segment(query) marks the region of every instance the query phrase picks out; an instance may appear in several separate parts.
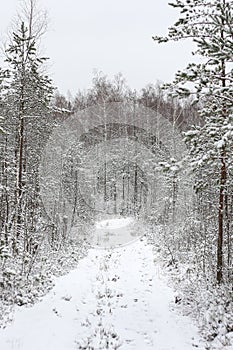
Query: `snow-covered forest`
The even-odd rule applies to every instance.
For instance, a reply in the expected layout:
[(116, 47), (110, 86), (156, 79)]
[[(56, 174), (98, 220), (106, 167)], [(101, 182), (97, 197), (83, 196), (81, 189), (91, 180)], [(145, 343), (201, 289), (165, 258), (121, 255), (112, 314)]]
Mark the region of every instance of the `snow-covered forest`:
[[(43, 56), (40, 47), (48, 25), (44, 12), (38, 11), (36, 0), (26, 0), (4, 47), (5, 63), (0, 72), (0, 348), (4, 350), (18, 348), (25, 350), (34, 348), (39, 350), (90, 349), (185, 349), (233, 349), (233, 343), (233, 140), (233, 0), (174, 0), (170, 5), (181, 15), (176, 23), (168, 29), (167, 37), (155, 35), (152, 39), (157, 50), (163, 45), (173, 41), (191, 40), (195, 45), (194, 58), (184, 71), (178, 71), (172, 83), (150, 83), (139, 91), (130, 88), (121, 72), (111, 79), (102, 72), (95, 72), (90, 88), (65, 96), (59, 92), (46, 72), (48, 58)], [(46, 319), (41, 341), (33, 345), (36, 335), (27, 334), (31, 319), (35, 321)], [(49, 341), (50, 327), (56, 335), (57, 343)], [(70, 313), (75, 322), (69, 324), (69, 318), (66, 313)], [(128, 328), (122, 327), (122, 319), (126, 320)]]

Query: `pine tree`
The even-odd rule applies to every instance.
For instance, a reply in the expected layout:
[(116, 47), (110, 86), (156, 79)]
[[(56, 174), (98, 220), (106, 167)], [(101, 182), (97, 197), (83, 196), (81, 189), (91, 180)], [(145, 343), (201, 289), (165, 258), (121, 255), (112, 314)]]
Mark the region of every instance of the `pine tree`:
[(169, 30), (167, 37), (153, 37), (159, 43), (186, 39), (190, 39), (196, 44), (197, 50), (193, 53), (201, 58), (200, 63), (190, 63), (184, 71), (178, 71), (173, 84), (166, 85), (173, 95), (182, 97), (194, 95), (196, 100), (202, 106), (200, 110), (202, 121), (200, 127), (194, 127), (186, 136), (190, 149), (190, 159), (196, 176), (195, 190), (202, 191), (207, 185), (212, 193), (217, 209), (215, 213), (218, 217), (217, 254), (217, 282), (221, 283), (223, 279), (223, 254), (224, 228), (228, 231), (228, 189), (231, 185), (232, 171), (230, 165), (232, 161), (232, 135), (233, 88), (232, 84), (233, 78), (233, 72), (231, 68), (233, 53), (233, 0), (177, 0), (169, 4), (180, 11), (180, 18)]

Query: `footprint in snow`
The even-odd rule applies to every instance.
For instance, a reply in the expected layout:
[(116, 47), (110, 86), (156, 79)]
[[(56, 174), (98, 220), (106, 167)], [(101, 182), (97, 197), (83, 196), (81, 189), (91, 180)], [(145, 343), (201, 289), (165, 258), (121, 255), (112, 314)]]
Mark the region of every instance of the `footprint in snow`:
[(66, 301), (71, 301), (72, 297), (73, 296), (67, 295), (63, 296), (60, 298)]
[(55, 308), (52, 309), (52, 310), (55, 314), (56, 316), (61, 317), (63, 316), (58, 312), (59, 311)]
[(123, 297), (123, 293), (119, 293), (115, 295), (118, 297)]

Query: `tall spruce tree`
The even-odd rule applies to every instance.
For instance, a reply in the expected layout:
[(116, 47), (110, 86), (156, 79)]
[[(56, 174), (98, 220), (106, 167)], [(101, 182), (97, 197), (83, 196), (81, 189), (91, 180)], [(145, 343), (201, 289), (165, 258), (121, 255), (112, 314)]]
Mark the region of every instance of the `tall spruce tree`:
[(25, 186), (27, 157), (26, 154), (26, 127), (28, 117), (32, 120), (41, 116), (48, 111), (48, 106), (53, 90), (51, 82), (47, 75), (43, 74), (42, 67), (47, 58), (39, 57), (38, 52), (39, 32), (33, 30), (34, 10), (34, 1), (30, 1), (31, 6), (29, 9), (28, 24), (22, 21), (17, 29), (13, 32), (11, 41), (6, 51), (6, 61), (8, 64), (9, 76), (7, 97), (5, 97), (5, 101), (10, 107), (11, 113), (15, 122), (16, 133), (15, 142), (16, 183), (15, 196), (15, 229), (14, 246), (16, 247), (20, 235), (23, 228), (23, 221), (24, 216), (22, 212), (24, 190)]
[(178, 71), (173, 83), (166, 86), (173, 95), (183, 97), (193, 95), (201, 106), (200, 111), (202, 119), (201, 126), (195, 127), (186, 134), (186, 140), (190, 147), (190, 159), (195, 175), (195, 187), (198, 192), (203, 191), (206, 187), (213, 194), (212, 199), (215, 205), (215, 215), (218, 219), (216, 224), (217, 234), (217, 282), (221, 283), (223, 279), (224, 253), (223, 248), (225, 232), (229, 239), (229, 196), (228, 189), (232, 188), (232, 166), (233, 106), (233, 72), (232, 68), (233, 56), (233, 1), (229, 0), (177, 0), (169, 4), (180, 11), (180, 18), (169, 30), (167, 37), (153, 37), (153, 39), (160, 43), (171, 41), (177, 41), (185, 39), (190, 39), (196, 44), (197, 48), (194, 54), (200, 57), (199, 63), (190, 63), (184, 71)]

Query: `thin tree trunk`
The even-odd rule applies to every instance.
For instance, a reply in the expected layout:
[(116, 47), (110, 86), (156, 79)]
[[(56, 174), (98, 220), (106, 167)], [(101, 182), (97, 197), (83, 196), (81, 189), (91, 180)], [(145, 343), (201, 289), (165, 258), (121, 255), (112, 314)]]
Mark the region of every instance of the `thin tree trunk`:
[(224, 195), (226, 179), (226, 172), (225, 155), (225, 151), (222, 151), (221, 157), (221, 161), (220, 182), (219, 199), (218, 220), (218, 234), (217, 255), (217, 282), (220, 284), (222, 281), (223, 273), (222, 275), (223, 263), (223, 236), (224, 230), (223, 226), (224, 222)]
[(228, 195), (226, 192), (225, 197), (225, 210), (226, 224), (226, 228), (227, 246), (227, 261), (228, 273), (228, 277), (230, 277), (229, 273), (230, 271), (230, 265), (231, 249), (230, 245), (231, 245), (230, 222), (230, 217), (228, 201)]
[[(217, 281), (219, 285), (222, 282), (223, 276), (223, 247), (224, 225), (224, 199), (226, 180), (226, 151), (225, 147), (221, 150), (220, 161), (221, 165), (220, 176), (220, 182), (219, 197), (218, 220), (218, 232), (217, 255)], [(224, 58), (221, 63), (221, 77), (222, 87), (225, 88), (226, 86), (226, 66)], [(224, 48), (224, 32), (221, 28), (221, 37), (223, 44), (222, 50)], [(224, 119), (226, 116), (226, 108), (227, 107), (223, 106), (222, 115)], [(224, 18), (222, 16), (222, 27), (224, 26), (225, 22)], [(225, 4), (225, 0), (223, 0), (223, 7)]]

